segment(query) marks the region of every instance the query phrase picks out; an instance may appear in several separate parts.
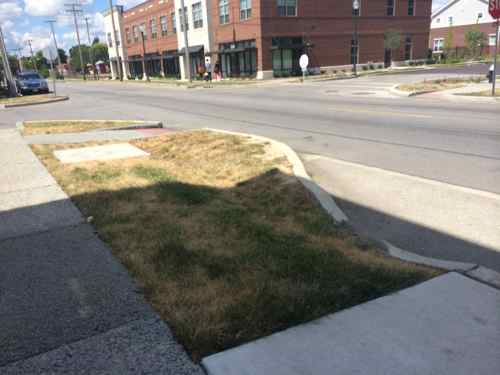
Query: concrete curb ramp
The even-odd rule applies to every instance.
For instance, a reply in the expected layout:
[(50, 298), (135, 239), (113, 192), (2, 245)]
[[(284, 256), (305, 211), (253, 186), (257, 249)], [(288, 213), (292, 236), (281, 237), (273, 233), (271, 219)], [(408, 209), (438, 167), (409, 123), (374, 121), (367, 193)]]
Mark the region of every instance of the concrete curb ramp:
[(42, 104), (46, 104), (64, 101), (69, 100), (69, 96), (61, 96), (59, 97), (49, 98), (35, 102), (22, 103), (6, 104), (0, 104), (0, 109), (4, 109), (22, 107), (37, 105)]

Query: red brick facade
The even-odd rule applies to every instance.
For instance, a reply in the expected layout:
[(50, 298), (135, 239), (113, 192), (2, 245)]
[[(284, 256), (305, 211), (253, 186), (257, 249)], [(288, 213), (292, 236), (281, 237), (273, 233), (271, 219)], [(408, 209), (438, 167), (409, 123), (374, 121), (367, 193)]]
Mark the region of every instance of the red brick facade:
[[(434, 39), (445, 39), (450, 30), (452, 31), (453, 39), (453, 49), (462, 49), (466, 48), (465, 33), (472, 28), (477, 28), (487, 36), (487, 39), (492, 33), (494, 36), (496, 28), (495, 23), (483, 23), (481, 24), (477, 24), (461, 26), (454, 26), (450, 27), (438, 28), (431, 29), (429, 41), (429, 48), (433, 48)], [(493, 53), (493, 47), (490, 48), (488, 45), (481, 51), (484, 53)]]
[[(211, 18), (212, 50), (222, 52), (214, 58), (220, 64), (224, 54), (229, 56), (223, 64), (232, 66), (232, 71), (240, 72), (242, 61), (253, 60), (248, 63), (251, 72), (273, 71), (273, 57), (278, 61), (275, 50), (285, 49), (280, 43), (284, 40), (291, 40), (293, 45), (293, 58), (295, 71), (297, 54), (305, 52), (309, 54), (311, 68), (345, 66), (351, 65), (351, 46), (354, 30), (351, 0), (340, 1), (314, 0), (297, 0), (296, 16), (280, 16), (278, 10), (278, 0), (251, 0), (251, 17), (246, 20), (240, 20), (240, 0), (229, 0), (229, 22), (221, 24), (219, 18), (219, 0), (208, 0)], [(360, 15), (357, 19), (359, 36), (359, 63), (384, 62), (384, 33), (388, 30), (395, 30), (401, 33), (401, 47), (393, 52), (392, 61), (405, 61), (405, 40), (408, 36), (411, 40), (410, 55), (412, 60), (425, 59), (428, 52), (431, 10), (431, 0), (414, 0), (415, 14), (408, 17), (408, 0), (394, 0), (395, 11), (393, 16), (386, 16), (388, 0), (360, 0)], [(166, 51), (177, 49), (177, 37), (172, 31), (172, 21), (171, 14), (174, 10), (174, 0), (166, 0), (161, 4), (156, 0), (150, 0), (145, 3), (126, 11), (124, 15), (125, 35), (132, 33), (132, 26), (144, 22), (148, 28), (148, 21), (156, 16), (159, 33), (157, 40), (146, 40), (146, 54), (160, 54)], [(134, 42), (132, 37), (132, 41), (125, 41), (129, 57), (142, 55), (142, 45), (140, 41)], [(168, 15), (168, 36), (161, 37), (159, 16)], [(139, 13), (138, 8), (146, 9)], [(289, 51), (286, 58), (290, 59)]]

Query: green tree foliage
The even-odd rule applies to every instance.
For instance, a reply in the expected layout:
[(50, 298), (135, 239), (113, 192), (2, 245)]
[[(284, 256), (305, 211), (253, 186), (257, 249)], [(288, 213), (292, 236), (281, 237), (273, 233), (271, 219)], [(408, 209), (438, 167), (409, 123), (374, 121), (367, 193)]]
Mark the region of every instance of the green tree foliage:
[(487, 40), (486, 34), (483, 32), (481, 32), (477, 26), (474, 26), (465, 32), (465, 43), (472, 57), (478, 57), (481, 51), (486, 44)]
[(445, 52), (446, 53), (447, 53), (454, 48), (454, 36), (453, 29), (450, 27), (447, 32), (444, 39), (443, 48)]
[(391, 51), (396, 49), (400, 47), (401, 41), (401, 34), (399, 31), (395, 30), (387, 30), (384, 34), (384, 48)]
[(60, 49), (59, 47), (58, 52), (59, 58), (62, 64), (66, 64), (68, 59), (67, 55), (64, 49)]
[(71, 64), (75, 70), (75, 71), (80, 72), (82, 71), (82, 66), (86, 66), (86, 65), (90, 63), (90, 47), (84, 44), (81, 45), (83, 64), (80, 60), (80, 57), (79, 50), (78, 46), (74, 46), (69, 50), (69, 54), (71, 59)]
[(94, 62), (99, 61), (103, 61), (106, 63), (110, 62), (109, 61), (108, 49), (106, 45), (102, 43), (98, 42), (92, 45), (92, 50), (95, 61)]

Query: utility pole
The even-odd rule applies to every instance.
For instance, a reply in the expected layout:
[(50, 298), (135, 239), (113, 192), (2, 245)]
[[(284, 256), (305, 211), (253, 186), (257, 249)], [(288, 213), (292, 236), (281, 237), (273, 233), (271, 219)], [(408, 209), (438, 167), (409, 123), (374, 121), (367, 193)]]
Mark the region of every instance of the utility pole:
[(182, 22), (181, 26), (182, 26), (184, 41), (184, 68), (185, 76), (190, 83), (192, 80), (191, 75), (189, 50), (188, 37), (188, 26), (187, 13), (185, 10), (184, 0), (180, 0), (181, 9), (181, 13), (179, 16), (181, 22)]
[(26, 42), (29, 46), (30, 50), (32, 63), (34, 68), (34, 70), (38, 72), (38, 70), (37, 66), (32, 47), (32, 40), (27, 40)]
[(83, 79), (86, 80), (86, 74), (82, 52), (80, 38), (78, 23), (77, 18), (77, 14), (81, 14), (82, 12), (81, 5), (78, 3), (72, 3), (68, 4), (65, 4), (67, 14), (68, 13), (74, 14), (73, 15), (74, 23), (78, 46), (81, 67), (82, 69)]
[(143, 54), (142, 59), (143, 75), (143, 79), (147, 80), (148, 82), (150, 81), (149, 77), (147, 73), (146, 67), (145, 56), (145, 44), (144, 31), (141, 31), (142, 46)]
[[(123, 75), (118, 45), (117, 40), (117, 35), (115, 21), (114, 16), (113, 5), (112, 0), (109, 0), (109, 4), (111, 17), (112, 25), (112, 41), (114, 41), (116, 57), (117, 61), (117, 69), (120, 80), (121, 81), (123, 81)], [(118, 13), (118, 8), (117, 11)]]
[(85, 17), (84, 19), (85, 19), (87, 33), (90, 51), (90, 56), (92, 67), (93, 67), (94, 77), (95, 79), (96, 72), (95, 61), (93, 52), (92, 47), (92, 41), (90, 35), (89, 26), (89, 22), (88, 24), (89, 17)]
[(49, 47), (48, 52), (49, 50), (50, 59), (50, 63), (52, 75), (53, 85), (53, 92), (54, 96), (57, 96), (56, 89), (56, 72), (54, 68), (53, 59), (53, 57), (51, 49)]
[(59, 51), (55, 34), (54, 29), (54, 23), (57, 21), (53, 20), (44, 21), (49, 24), (51, 29), (51, 32), (54, 44), (56, 51), (58, 66), (60, 66), (62, 65), (61, 60), (59, 55)]
[(5, 44), (3, 33), (1, 26), (0, 27), (0, 56), (2, 56), (2, 60), (5, 74), (7, 82), (10, 97), (17, 97), (17, 88), (16, 83), (12, 74), (9, 63), (8, 56)]
[(23, 70), (23, 68), (21, 56), (21, 48), (17, 48), (15, 49), (11, 49), (16, 53), (16, 57), (18, 62), (19, 72), (22, 72)]

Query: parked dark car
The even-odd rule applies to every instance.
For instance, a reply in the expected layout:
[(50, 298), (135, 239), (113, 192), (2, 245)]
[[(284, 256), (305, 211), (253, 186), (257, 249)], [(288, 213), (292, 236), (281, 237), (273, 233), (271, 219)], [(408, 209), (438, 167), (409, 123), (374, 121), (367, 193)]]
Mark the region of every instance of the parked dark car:
[(23, 72), (18, 74), (16, 78), (16, 82), (18, 90), (21, 94), (34, 93), (49, 93), (49, 89), (47, 81), (37, 72)]

